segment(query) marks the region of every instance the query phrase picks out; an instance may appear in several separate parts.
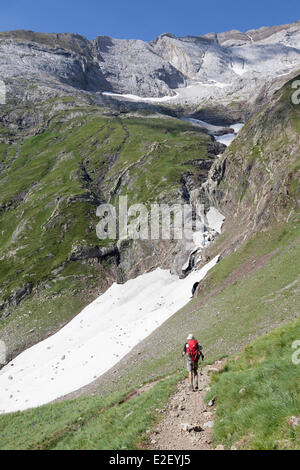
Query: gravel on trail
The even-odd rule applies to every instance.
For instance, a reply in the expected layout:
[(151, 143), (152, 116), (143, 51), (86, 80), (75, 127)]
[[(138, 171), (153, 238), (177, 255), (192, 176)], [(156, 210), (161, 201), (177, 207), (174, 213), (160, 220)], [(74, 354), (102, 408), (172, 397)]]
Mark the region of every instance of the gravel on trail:
[(196, 391), (189, 391), (188, 383), (187, 379), (179, 383), (176, 392), (170, 399), (167, 405), (161, 412), (163, 417), (154, 430), (149, 435), (149, 440), (148, 449), (153, 450), (213, 450), (213, 439), (212, 439), (214, 419), (217, 400), (210, 407), (205, 403), (204, 398), (210, 386), (211, 374), (224, 367), (225, 360), (217, 361), (212, 365), (203, 367), (199, 366), (199, 389)]

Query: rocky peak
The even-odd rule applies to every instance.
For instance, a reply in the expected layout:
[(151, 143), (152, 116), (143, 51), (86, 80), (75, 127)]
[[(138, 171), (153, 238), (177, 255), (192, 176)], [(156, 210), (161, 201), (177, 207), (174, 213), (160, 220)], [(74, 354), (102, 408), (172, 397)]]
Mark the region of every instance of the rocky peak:
[(285, 36), (289, 37), (294, 33), (300, 33), (300, 21), (297, 21), (290, 24), (286, 24), (277, 26), (267, 27), (262, 27), (256, 30), (250, 30), (245, 33), (251, 38), (253, 42), (261, 41), (273, 37), (271, 36), (276, 36), (275, 41), (280, 35), (282, 39)]
[(238, 30), (229, 30), (229, 31), (217, 34), (217, 39), (219, 44), (224, 47), (229, 47), (243, 45), (251, 41), (250, 37), (243, 33)]
[(140, 107), (149, 107), (151, 100), (163, 98), (163, 106), (173, 112), (174, 108), (182, 113), (192, 115), (211, 107), (212, 101), (219, 114), (229, 113), (235, 116), (238, 121), (258, 110), (257, 102), (261, 107), (266, 101), (264, 90), (269, 89), (272, 94), (272, 84), (278, 81), (278, 77), (286, 77), (300, 68), (300, 21), (288, 25), (265, 27), (244, 33), (237, 30), (196, 36), (177, 37), (170, 33), (163, 33), (150, 43), (140, 40), (115, 39), (107, 36), (99, 36), (90, 42), (81, 35), (66, 33), (52, 34), (21, 30), (0, 33), (0, 60), (1, 80), (9, 84), (8, 92), (12, 97), (19, 95), (13, 87), (17, 80), (26, 80), (36, 87), (36, 91), (28, 93), (35, 101), (39, 95), (41, 99), (47, 86), (56, 92), (59, 89), (72, 94), (84, 91), (89, 92), (88, 99), (98, 103), (101, 99), (100, 93), (107, 92), (125, 96), (123, 101), (130, 101)]
[(55, 49), (64, 49), (77, 54), (90, 55), (90, 42), (84, 37), (78, 34), (70, 33), (43, 33), (26, 30), (13, 30), (15, 31), (0, 32), (0, 43), (9, 41), (17, 44), (28, 43)]

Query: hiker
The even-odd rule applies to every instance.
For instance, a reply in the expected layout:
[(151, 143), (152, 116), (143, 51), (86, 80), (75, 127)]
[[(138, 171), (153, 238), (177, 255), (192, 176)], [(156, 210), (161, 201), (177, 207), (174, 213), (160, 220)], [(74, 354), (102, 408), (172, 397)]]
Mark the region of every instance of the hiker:
[(189, 373), (189, 389), (193, 392), (193, 373), (195, 378), (195, 390), (198, 390), (198, 361), (201, 356), (204, 361), (204, 356), (202, 352), (202, 347), (192, 334), (189, 334), (187, 338), (187, 343), (185, 343), (182, 353), (182, 356), (187, 355), (187, 369)]

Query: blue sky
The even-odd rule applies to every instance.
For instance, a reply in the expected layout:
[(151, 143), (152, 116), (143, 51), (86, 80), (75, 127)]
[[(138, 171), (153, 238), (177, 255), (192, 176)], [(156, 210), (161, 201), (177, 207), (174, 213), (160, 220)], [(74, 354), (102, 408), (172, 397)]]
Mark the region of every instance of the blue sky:
[(164, 32), (170, 32), (178, 36), (191, 35), (199, 35), (214, 31), (218, 32), (234, 29), (245, 31), (249, 29), (291, 22), (300, 19), (300, 13), (299, 0), (254, 0), (250, 1), (240, 0), (146, 0), (53, 0), (49, 1), (41, 0), (15, 0), (8, 2), (2, 2), (0, 13), (0, 30), (5, 31), (15, 29), (27, 29), (44, 32), (72, 32), (81, 34), (92, 40), (98, 35), (106, 35), (118, 38), (138, 38), (149, 41)]

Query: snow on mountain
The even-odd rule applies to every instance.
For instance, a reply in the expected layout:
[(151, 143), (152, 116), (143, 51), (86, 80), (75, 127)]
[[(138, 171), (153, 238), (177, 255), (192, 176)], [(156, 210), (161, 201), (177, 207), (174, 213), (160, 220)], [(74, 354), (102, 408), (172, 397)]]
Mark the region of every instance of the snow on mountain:
[(254, 103), (266, 85), (277, 81), (278, 77), (286, 75), (300, 68), (300, 21), (290, 24), (250, 31), (245, 33), (236, 30), (218, 34), (211, 33), (203, 36), (176, 37), (171, 34), (163, 34), (149, 43), (139, 40), (121, 40), (99, 35), (92, 42), (81, 36), (73, 34), (45, 34), (26, 31), (0, 32), (0, 78), (5, 81), (18, 78), (26, 78), (41, 83), (45, 86), (59, 85), (63, 89), (70, 87), (87, 91), (93, 94), (106, 92), (116, 99), (128, 99), (142, 102), (157, 99), (167, 103), (185, 106), (209, 103), (213, 100), (219, 100), (224, 104), (239, 101)]
[(114, 284), (102, 295), (89, 305), (69, 323), (54, 335), (24, 351), (0, 371), (0, 412), (5, 413), (40, 406), (90, 383), (111, 368), (135, 346), (187, 303), (191, 295), (191, 290), (194, 283), (203, 279), (208, 271), (218, 262), (219, 256), (217, 256), (198, 271), (194, 271), (183, 280), (159, 268), (122, 284)]

